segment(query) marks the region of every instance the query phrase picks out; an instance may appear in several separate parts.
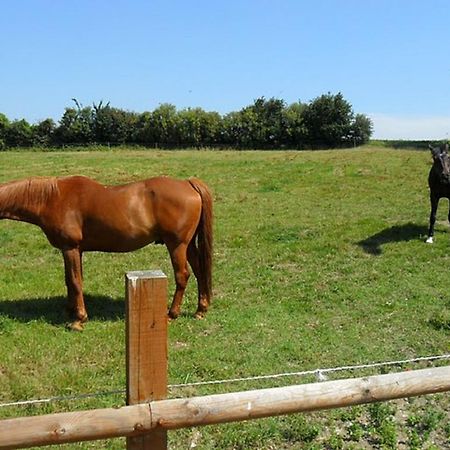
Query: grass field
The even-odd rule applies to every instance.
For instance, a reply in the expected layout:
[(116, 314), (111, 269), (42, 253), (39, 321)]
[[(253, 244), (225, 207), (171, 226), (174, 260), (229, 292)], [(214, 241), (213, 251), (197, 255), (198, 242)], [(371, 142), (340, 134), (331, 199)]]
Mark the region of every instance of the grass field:
[[(441, 201), (433, 246), (424, 243), (429, 212), (427, 178), (431, 157), (428, 152), (365, 147), (360, 149), (310, 152), (284, 151), (190, 151), (128, 150), (85, 152), (0, 152), (0, 182), (31, 176), (83, 174), (112, 185), (163, 174), (179, 177), (199, 176), (213, 189), (215, 201), (214, 301), (205, 321), (193, 320), (196, 303), (196, 289), (193, 277), (188, 288), (182, 316), (169, 326), (169, 384), (261, 375), (401, 359), (449, 353), (450, 323), (450, 242), (446, 201)], [(173, 275), (166, 250), (161, 246), (151, 246), (130, 254), (85, 253), (85, 291), (90, 319), (82, 334), (66, 331), (64, 314), (65, 290), (61, 254), (50, 246), (39, 229), (27, 224), (2, 220), (0, 228), (0, 403), (12, 401), (125, 389), (124, 303), (124, 273), (129, 270), (162, 269), (169, 277), (170, 292), (173, 287)], [(336, 449), (387, 448), (436, 449), (450, 447), (449, 396), (445, 394), (368, 406), (169, 432), (170, 449)], [(47, 404), (0, 408), (0, 418), (123, 405), (124, 394), (107, 394), (92, 399), (66, 400)], [(172, 390), (171, 397), (241, 390), (307, 382), (313, 379), (294, 378)], [(123, 439), (66, 445), (62, 448), (123, 448)], [(331, 379), (381, 372), (377, 369), (369, 371), (338, 372)], [(411, 364), (387, 370), (416, 369), (425, 365)]]

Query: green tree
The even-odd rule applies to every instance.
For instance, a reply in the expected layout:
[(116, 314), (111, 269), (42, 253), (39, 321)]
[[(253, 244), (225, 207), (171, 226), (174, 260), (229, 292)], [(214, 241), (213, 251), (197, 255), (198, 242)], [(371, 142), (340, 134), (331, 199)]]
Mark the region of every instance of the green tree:
[(347, 145), (351, 142), (351, 127), (354, 117), (351, 105), (343, 97), (341, 93), (334, 95), (328, 93), (315, 99), (309, 104), (305, 108), (302, 115), (304, 124), (306, 129), (307, 140), (308, 144), (314, 147), (328, 147), (326, 148), (341, 147)]
[[(223, 123), (225, 142), (230, 145), (245, 148), (279, 148), (288, 144), (290, 140), (289, 131), (289, 124), (294, 125), (295, 121), (293, 111), (286, 115), (286, 106), (283, 100), (272, 98), (268, 100), (262, 97), (255, 100), (253, 104), (242, 109), (238, 112), (233, 112), (225, 116)], [(291, 124), (288, 119), (292, 119)]]
[(148, 111), (138, 115), (134, 129), (132, 140), (137, 143), (143, 145), (152, 146), (157, 144), (157, 140), (158, 134), (155, 128), (152, 113)]
[(76, 103), (76, 108), (66, 108), (55, 133), (57, 142), (61, 144), (87, 144), (93, 142), (93, 112), (91, 107), (84, 107), (75, 99), (72, 100)]
[(161, 105), (152, 112), (151, 119), (151, 128), (153, 129), (155, 144), (165, 146), (175, 146), (180, 143), (179, 134), (179, 120), (176, 108), (174, 105), (165, 103)]
[(33, 145), (44, 146), (44, 147), (49, 146), (53, 143), (54, 139), (54, 134), (56, 129), (56, 125), (53, 119), (48, 118), (48, 119), (43, 120), (36, 125), (32, 126), (33, 134)]
[(108, 102), (105, 106), (101, 101), (98, 105), (93, 104), (92, 121), (92, 129), (95, 141), (99, 143), (104, 143), (123, 144), (131, 141), (138, 118), (137, 114), (129, 112), (116, 108), (111, 107)]
[(355, 146), (362, 145), (366, 143), (370, 140), (373, 130), (373, 124), (370, 118), (362, 114), (356, 114), (351, 126), (351, 137)]
[(286, 106), (284, 100), (272, 98), (268, 100), (262, 97), (257, 99), (251, 107), (255, 115), (254, 136), (254, 146), (261, 148), (279, 148), (287, 139), (287, 127), (286, 127), (284, 111)]
[(221, 118), (219, 114), (215, 112), (207, 112), (200, 108), (188, 108), (178, 112), (178, 136), (182, 145), (194, 146), (197, 147), (213, 145), (218, 143), (218, 137), (220, 132), (221, 122)]
[(33, 132), (31, 126), (25, 119), (12, 121), (6, 131), (6, 147), (27, 147), (32, 146), (33, 142)]
[(0, 150), (4, 149), (6, 146), (6, 138), (7, 132), (9, 125), (9, 121), (7, 117), (4, 114), (0, 113)]
[(284, 143), (287, 147), (294, 148), (302, 148), (305, 144), (307, 132), (303, 119), (303, 112), (306, 106), (306, 105), (300, 102), (296, 102), (285, 108), (283, 112), (284, 117), (283, 121), (285, 128), (285, 139)]
[(240, 148), (249, 148), (253, 147), (256, 119), (254, 112), (251, 108), (247, 107), (237, 112), (232, 112), (226, 115), (223, 120), (224, 128), (224, 142), (228, 145)]

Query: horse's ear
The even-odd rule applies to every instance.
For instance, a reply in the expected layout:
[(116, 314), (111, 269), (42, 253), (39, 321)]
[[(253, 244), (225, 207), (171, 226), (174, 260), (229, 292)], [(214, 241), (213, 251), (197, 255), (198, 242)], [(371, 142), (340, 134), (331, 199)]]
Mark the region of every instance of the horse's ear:
[(432, 154), (433, 158), (437, 157), (440, 152), (440, 151), (439, 147), (433, 147), (430, 143), (428, 146)]

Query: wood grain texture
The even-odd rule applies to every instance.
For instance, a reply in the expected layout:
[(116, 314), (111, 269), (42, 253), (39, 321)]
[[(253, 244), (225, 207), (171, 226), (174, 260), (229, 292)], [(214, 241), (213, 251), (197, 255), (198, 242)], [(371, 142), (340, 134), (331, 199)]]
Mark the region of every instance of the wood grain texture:
[(172, 429), (238, 421), (302, 412), (335, 408), (441, 392), (450, 391), (450, 366), (360, 378), (321, 382), (317, 383), (216, 395), (183, 399), (164, 400), (150, 403), (153, 424), (165, 429)]
[[(160, 271), (140, 271), (126, 273), (126, 347), (127, 369), (127, 404), (132, 405), (166, 398), (167, 392), (167, 277)], [(127, 438), (127, 450), (167, 450), (167, 432), (159, 429), (142, 436)]]
[(59, 444), (90, 440), (105, 439), (115, 437), (137, 435), (152, 429), (150, 412), (148, 404), (143, 404), (116, 408), (111, 408), (28, 417), (0, 420), (0, 449), (26, 448), (45, 445)]

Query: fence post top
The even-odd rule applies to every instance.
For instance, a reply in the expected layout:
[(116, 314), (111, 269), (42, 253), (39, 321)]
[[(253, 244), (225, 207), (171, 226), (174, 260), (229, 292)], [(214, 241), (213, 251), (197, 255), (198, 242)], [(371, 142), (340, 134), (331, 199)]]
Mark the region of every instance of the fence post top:
[(142, 270), (138, 271), (130, 271), (126, 272), (126, 278), (132, 280), (141, 279), (162, 278), (167, 278), (167, 276), (160, 270)]

